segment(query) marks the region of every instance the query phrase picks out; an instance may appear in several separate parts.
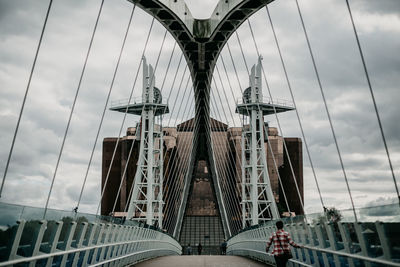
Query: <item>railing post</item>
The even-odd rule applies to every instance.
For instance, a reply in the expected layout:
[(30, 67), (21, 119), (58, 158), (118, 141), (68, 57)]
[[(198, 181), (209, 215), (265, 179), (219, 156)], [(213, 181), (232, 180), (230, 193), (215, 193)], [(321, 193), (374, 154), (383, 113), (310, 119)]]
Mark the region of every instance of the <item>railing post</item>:
[[(128, 227), (120, 225), (117, 230), (117, 235), (114, 242), (120, 242), (125, 240), (126, 236), (126, 228)], [(119, 245), (115, 246), (110, 257), (113, 258), (113, 257), (117, 257), (120, 255), (120, 251), (121, 251), (123, 245)], [(113, 266), (117, 263), (115, 262), (112, 264), (111, 265)]]
[[(56, 251), (57, 250), (57, 246), (61, 231), (63, 224), (63, 222), (61, 221), (57, 221), (53, 223), (55, 224), (49, 225), (51, 224), (47, 224), (47, 227), (51, 229), (48, 229), (49, 232), (50, 230), (49, 246), (47, 250), (43, 252), (49, 253), (52, 253)], [(51, 267), (53, 262), (54, 257), (50, 257), (47, 259), (46, 266), (47, 267)]]
[[(300, 225), (296, 223), (294, 224), (292, 224), (290, 228), (291, 229), (292, 237), (297, 244), (302, 244), (301, 233)], [(297, 254), (296, 252), (295, 258), (298, 260), (303, 261), (303, 250), (300, 248), (296, 248)]]
[[(367, 243), (365, 239), (364, 235), (362, 232), (362, 223), (354, 223), (354, 225), (359, 243), (361, 250), (361, 255), (368, 257), (369, 255), (368, 250)], [(371, 263), (367, 261), (364, 261), (365, 266), (367, 267), (371, 267)]]
[[(81, 248), (86, 232), (88, 224), (87, 222), (82, 222), (78, 230), (78, 232), (77, 234), (75, 247), (77, 248)], [(72, 266), (77, 266), (80, 254), (85, 252), (77, 252), (79, 253), (75, 253), (73, 257), (73, 261)]]
[[(89, 236), (87, 240), (85, 245), (88, 246), (88, 247), (92, 245), (94, 236), (96, 232), (97, 228), (97, 224), (93, 223), (90, 223), (90, 227), (89, 232), (90, 230)], [(88, 260), (91, 250), (87, 250), (83, 252), (84, 254), (83, 260), (82, 262), (82, 266), (84, 267), (88, 265)]]
[[(99, 245), (101, 242), (103, 234), (105, 229), (105, 225), (102, 223), (100, 223), (99, 226), (99, 233), (95, 240), (94, 239), (93, 245)], [(97, 255), (99, 252), (99, 248), (95, 248), (91, 259), (91, 263), (89, 264), (93, 264), (97, 262)]]
[[(37, 225), (34, 226), (34, 230), (32, 239), (30, 255), (33, 256), (35, 256), (39, 254), (40, 247), (42, 242), (43, 236), (46, 229), (47, 221), (43, 220), (37, 222)], [(33, 261), (29, 263), (29, 267), (34, 267), (36, 263), (36, 261)]]
[[(323, 226), (318, 223), (315, 227), (317, 236), (319, 243), (319, 247), (322, 248), (326, 248), (326, 241), (324, 237), (323, 238), (322, 229)], [(322, 256), (324, 263), (325, 266), (330, 266), (329, 263), (326, 253), (322, 253)]]
[[(350, 246), (352, 243), (352, 241), (347, 228), (344, 227), (344, 223), (340, 222), (338, 224), (341, 235), (343, 242), (345, 251), (348, 253), (352, 253), (352, 251)], [(349, 264), (349, 267), (355, 267), (354, 261), (352, 258), (348, 258), (347, 260)]]
[[(109, 238), (107, 243), (114, 243), (117, 235), (117, 233), (119, 226), (114, 224), (113, 226), (112, 224), (111, 234)], [(112, 246), (107, 247), (107, 252), (105, 254), (105, 260), (108, 260), (110, 258), (111, 254), (111, 252), (115, 249), (113, 244)]]
[[(309, 243), (306, 238), (306, 228), (309, 226), (305, 223), (301, 223), (297, 225), (299, 226), (297, 227), (301, 228), (300, 234), (300, 238), (302, 242), (300, 242), (304, 245), (308, 245)], [(305, 259), (306, 257), (306, 263), (310, 265), (311, 265), (311, 260), (309, 252), (307, 249), (304, 249)]]
[[(339, 250), (336, 238), (336, 233), (334, 232), (333, 225), (332, 223), (325, 223), (325, 228), (327, 232), (328, 237), (330, 244), (331, 249), (336, 251), (340, 251)], [(336, 267), (340, 267), (341, 266), (339, 256), (337, 255), (333, 255)]]
[[(105, 244), (109, 243), (108, 242), (108, 239), (110, 234), (112, 230), (112, 224), (107, 224), (106, 226), (106, 230), (104, 236), (104, 241), (100, 243)], [(108, 247), (106, 245), (105, 247), (101, 247), (100, 250), (99, 262), (103, 261), (104, 260), (104, 256), (105, 252)]]
[[(76, 228), (76, 222), (72, 221), (68, 226), (65, 239), (60, 249), (66, 251), (70, 249), (72, 241), (73, 236)], [(60, 266), (63, 267), (65, 266), (68, 258), (68, 254), (64, 254), (62, 257), (61, 263)]]
[[(125, 236), (126, 226), (118, 225), (117, 230), (116, 228), (117, 232), (116, 235), (114, 239), (114, 243), (117, 243), (124, 240)], [(119, 256), (119, 252), (122, 246), (123, 245), (115, 245), (113, 249), (111, 255), (110, 253), (110, 258), (113, 258)], [(114, 265), (116, 264), (112, 264), (110, 265)]]
[(17, 253), (19, 245), (22, 235), (25, 225), (26, 221), (24, 220), (19, 220), (15, 223), (17, 223), (17, 227), (15, 228), (13, 232), (13, 237), (9, 240), (13, 240), (10, 243), (10, 251), (9, 255), (8, 260), (12, 260), (17, 258)]
[[(131, 241), (133, 236), (134, 237), (135, 237), (137, 241), (139, 238), (139, 228), (136, 226), (134, 226), (131, 230)], [(133, 251), (134, 251), (136, 243), (132, 243), (127, 246), (126, 251), (125, 253), (128, 254), (132, 252)]]
[[(310, 245), (316, 247), (316, 244), (313, 232), (313, 230), (310, 224), (309, 225), (308, 223), (307, 228), (309, 235), (309, 237)], [(320, 266), (319, 261), (318, 255), (316, 251), (314, 250), (312, 250), (312, 254), (314, 259), (314, 265), (318, 267)]]
[(374, 223), (375, 224), (378, 235), (382, 249), (383, 253), (383, 258), (389, 261), (392, 259), (391, 251), (390, 249), (390, 245), (386, 236), (386, 235), (383, 223), (378, 221)]

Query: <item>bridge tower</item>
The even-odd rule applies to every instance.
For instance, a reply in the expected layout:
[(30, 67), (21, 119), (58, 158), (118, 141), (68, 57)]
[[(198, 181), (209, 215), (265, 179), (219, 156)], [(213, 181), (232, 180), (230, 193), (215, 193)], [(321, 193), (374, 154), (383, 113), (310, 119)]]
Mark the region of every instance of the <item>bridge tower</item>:
[[(274, 109), (278, 112), (282, 112), (294, 109), (287, 106), (273, 104), (270, 99), (267, 103), (263, 102), (261, 69), (262, 67), (261, 62), (262, 58), (259, 57), (257, 65), (253, 65), (249, 79), (250, 86), (243, 92), (242, 103), (237, 104), (236, 112), (243, 115), (242, 144), (241, 150), (242, 168), (242, 180), (241, 182), (242, 196), (241, 204), (242, 208), (242, 227), (244, 228), (250, 225), (256, 225), (265, 220), (279, 219), (279, 214), (272, 190), (268, 173), (268, 168), (266, 158), (266, 146), (265, 141), (269, 142), (267, 128), (264, 123), (264, 116), (270, 114), (274, 114)], [(244, 120), (246, 116), (249, 120)]]
[[(132, 193), (127, 214), (127, 219), (145, 222), (148, 225), (156, 225), (162, 229), (163, 213), (163, 149), (162, 115), (169, 112), (168, 105), (162, 103), (162, 96), (160, 90), (155, 87), (155, 81), (154, 70), (152, 66), (147, 64), (145, 56), (143, 59), (143, 89), (141, 102), (110, 108), (113, 110), (123, 112), (127, 111), (128, 113), (142, 116), (137, 126), (136, 133), (138, 140), (140, 137), (140, 149), (134, 181)], [(157, 118), (159, 119), (157, 125), (155, 121)]]

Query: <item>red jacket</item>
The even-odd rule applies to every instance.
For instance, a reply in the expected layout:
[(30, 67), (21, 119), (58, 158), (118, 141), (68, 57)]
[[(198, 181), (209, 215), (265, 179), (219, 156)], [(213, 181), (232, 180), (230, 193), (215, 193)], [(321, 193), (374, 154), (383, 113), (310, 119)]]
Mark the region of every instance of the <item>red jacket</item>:
[[(289, 251), (290, 249), (289, 245), (291, 245), (295, 247), (299, 247), (291, 238), (290, 234), (282, 229), (281, 229), (277, 231), (277, 232), (270, 236), (268, 243), (267, 241), (266, 251), (268, 252), (269, 249), (273, 241), (274, 247), (272, 253), (275, 257), (276, 256), (283, 254), (285, 249), (285, 251)], [(279, 240), (278, 242), (278, 238), (279, 236)]]

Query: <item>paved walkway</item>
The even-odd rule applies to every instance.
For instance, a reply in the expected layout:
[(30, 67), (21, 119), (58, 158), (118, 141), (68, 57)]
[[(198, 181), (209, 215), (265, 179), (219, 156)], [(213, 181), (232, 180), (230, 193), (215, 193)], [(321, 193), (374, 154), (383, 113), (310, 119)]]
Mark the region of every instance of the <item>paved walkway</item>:
[(270, 266), (243, 257), (235, 256), (207, 256), (167, 256), (154, 259), (150, 260), (134, 265), (136, 267), (263, 267)]

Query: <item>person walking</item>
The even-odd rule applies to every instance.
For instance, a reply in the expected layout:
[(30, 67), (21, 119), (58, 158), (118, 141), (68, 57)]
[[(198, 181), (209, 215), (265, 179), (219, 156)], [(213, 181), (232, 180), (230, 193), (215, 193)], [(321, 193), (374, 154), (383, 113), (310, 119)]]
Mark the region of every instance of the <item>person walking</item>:
[(267, 243), (266, 248), (266, 250), (267, 254), (273, 242), (274, 246), (272, 253), (274, 256), (277, 267), (285, 267), (289, 259), (292, 258), (289, 245), (293, 246), (294, 247), (300, 248), (301, 246), (295, 243), (291, 238), (290, 234), (287, 232), (283, 230), (283, 222), (281, 221), (277, 221), (279, 222), (276, 222), (277, 231), (271, 235)]
[(187, 255), (192, 255), (192, 248), (190, 244), (190, 243), (189, 243), (186, 249)]
[(199, 243), (197, 248), (198, 252), (198, 255), (201, 255), (202, 251), (202, 246), (200, 242)]
[(227, 243), (225, 239), (224, 238), (223, 244), (222, 242), (220, 246), (221, 250), (221, 255), (226, 255)]

